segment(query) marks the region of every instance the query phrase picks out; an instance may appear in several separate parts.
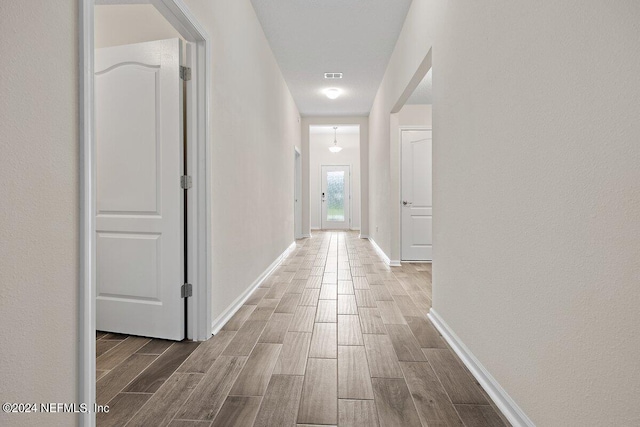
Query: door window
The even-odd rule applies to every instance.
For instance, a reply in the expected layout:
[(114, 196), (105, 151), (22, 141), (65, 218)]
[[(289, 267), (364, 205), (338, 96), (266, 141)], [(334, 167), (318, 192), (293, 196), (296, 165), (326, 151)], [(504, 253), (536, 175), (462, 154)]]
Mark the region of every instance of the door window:
[(341, 222), (345, 221), (345, 202), (344, 198), (345, 190), (345, 171), (328, 171), (327, 174), (327, 221), (337, 221)]

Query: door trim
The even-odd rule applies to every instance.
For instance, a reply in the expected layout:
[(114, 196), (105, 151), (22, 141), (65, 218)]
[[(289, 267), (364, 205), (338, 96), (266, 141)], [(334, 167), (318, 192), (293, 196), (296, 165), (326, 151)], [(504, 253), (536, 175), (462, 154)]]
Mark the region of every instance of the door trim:
[(302, 159), (302, 154), (300, 149), (296, 146), (294, 146), (294, 217), (294, 239), (296, 240), (305, 237), (302, 232)]
[[(210, 132), (209, 115), (210, 106), (209, 91), (211, 80), (211, 49), (210, 38), (182, 0), (95, 0), (100, 4), (114, 4), (151, 3), (170, 22), (186, 41), (193, 43), (195, 47), (190, 65), (194, 76), (190, 93), (194, 94), (188, 102), (192, 113), (186, 125), (194, 137), (188, 140), (188, 159), (193, 180), (189, 202), (188, 234), (190, 255), (187, 270), (194, 288), (193, 297), (188, 299), (188, 338), (195, 340), (207, 340), (211, 335), (211, 285), (212, 281), (211, 258), (211, 202), (210, 198), (211, 180), (211, 150), (208, 144)], [(79, 156), (79, 201), (80, 213), (78, 321), (79, 352), (78, 357), (78, 402), (93, 405), (96, 397), (95, 359), (96, 295), (96, 264), (95, 220), (96, 202), (95, 191), (96, 170), (94, 112), (94, 0), (78, 0), (79, 58), (78, 114)], [(79, 415), (80, 426), (95, 426), (96, 421), (95, 412)]]
[(399, 229), (397, 229), (399, 246), (399, 261), (393, 261), (393, 263), (397, 263), (397, 265), (401, 265), (401, 263), (430, 263), (433, 261), (411, 261), (403, 260), (402, 249), (402, 229), (403, 225), (402, 216), (402, 135), (403, 131), (433, 131), (432, 127), (424, 126), (399, 126), (398, 141), (399, 146), (398, 167), (398, 183), (399, 189), (398, 193), (397, 206), (399, 218)]
[[(320, 188), (319, 194), (322, 194), (323, 173), (322, 170), (324, 166), (331, 167), (335, 166), (338, 167), (344, 167), (348, 168), (349, 172), (349, 224), (348, 228), (344, 229), (346, 231), (350, 231), (352, 222), (352, 185), (351, 181), (352, 175), (352, 164), (320, 164), (320, 178), (319, 182)], [(323, 205), (321, 201), (319, 208), (320, 210), (320, 228), (317, 230), (333, 230), (331, 229), (325, 229), (323, 226), (323, 215), (322, 211)]]

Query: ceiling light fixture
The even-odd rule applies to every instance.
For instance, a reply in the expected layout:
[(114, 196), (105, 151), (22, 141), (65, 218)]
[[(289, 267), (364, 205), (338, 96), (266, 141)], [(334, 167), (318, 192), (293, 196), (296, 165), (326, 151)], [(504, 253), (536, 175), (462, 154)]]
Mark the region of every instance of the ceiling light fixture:
[(342, 149), (342, 147), (337, 146), (337, 126), (334, 126), (334, 145), (329, 147), (329, 150), (333, 153), (337, 153), (341, 151)]
[(330, 99), (335, 99), (339, 97), (341, 93), (341, 92), (339, 89), (335, 88), (330, 88), (325, 90), (325, 95)]

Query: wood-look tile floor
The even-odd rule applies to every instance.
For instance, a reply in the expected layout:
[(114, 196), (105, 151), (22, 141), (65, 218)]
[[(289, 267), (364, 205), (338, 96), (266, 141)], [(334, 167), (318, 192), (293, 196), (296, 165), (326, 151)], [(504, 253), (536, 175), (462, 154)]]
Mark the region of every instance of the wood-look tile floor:
[(296, 248), (250, 297), (216, 336), (203, 343), (184, 342), (176, 343), (137, 337), (97, 333), (97, 403), (110, 405), (110, 413), (98, 415), (98, 426), (213, 426), (217, 427), (316, 426), (506, 426), (507, 422), (426, 317), (431, 305), (431, 264), (410, 264), (390, 268), (379, 257), (369, 241), (360, 239), (353, 232), (315, 232), (313, 238), (298, 240)]

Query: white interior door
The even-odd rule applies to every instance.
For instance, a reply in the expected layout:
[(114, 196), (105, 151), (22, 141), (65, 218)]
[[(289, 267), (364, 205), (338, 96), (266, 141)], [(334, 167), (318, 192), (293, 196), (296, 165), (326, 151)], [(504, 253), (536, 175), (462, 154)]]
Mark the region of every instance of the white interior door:
[(432, 261), (432, 130), (417, 130), (415, 131), (403, 131), (401, 140), (402, 148), (402, 178), (401, 182), (402, 188), (402, 248), (401, 259), (408, 261)]
[(321, 215), (322, 229), (350, 229), (350, 166), (330, 166), (322, 165), (321, 170), (322, 175), (321, 182)]
[(99, 49), (95, 53), (95, 80), (97, 188), (96, 230), (97, 284), (96, 321), (98, 330), (177, 340), (184, 339), (184, 301), (181, 297), (181, 286), (184, 282), (184, 234), (183, 191), (179, 182), (183, 171), (182, 93), (183, 85), (179, 75), (181, 47), (179, 38)]

